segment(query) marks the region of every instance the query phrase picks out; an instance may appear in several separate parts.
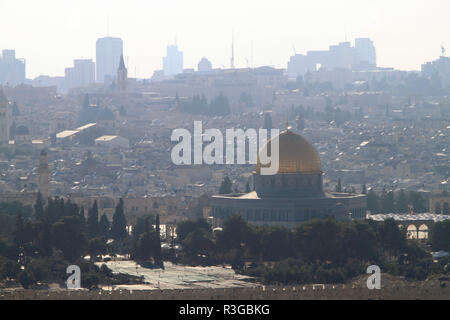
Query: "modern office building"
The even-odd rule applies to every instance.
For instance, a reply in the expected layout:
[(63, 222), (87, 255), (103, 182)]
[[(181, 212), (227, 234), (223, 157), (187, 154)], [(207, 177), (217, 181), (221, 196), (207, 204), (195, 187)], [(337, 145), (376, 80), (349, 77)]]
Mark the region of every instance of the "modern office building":
[(355, 40), (356, 58), (358, 64), (361, 65), (376, 66), (376, 50), (372, 40), (369, 38), (356, 38)]
[(65, 68), (65, 76), (66, 88), (68, 89), (76, 87), (85, 87), (95, 82), (95, 63), (90, 59), (78, 59), (74, 61), (74, 68)]
[(123, 53), (123, 44), (122, 39), (118, 38), (108, 37), (97, 39), (96, 48), (96, 81), (102, 83), (106, 81), (113, 81), (116, 77), (121, 57)]
[(164, 75), (167, 76), (171, 76), (179, 74), (183, 72), (183, 52), (178, 50), (178, 49), (177, 45), (168, 45), (167, 48), (167, 54), (163, 59), (163, 67)]
[(4, 85), (15, 86), (20, 84), (25, 83), (26, 76), (25, 69), (25, 59), (17, 59), (15, 55), (15, 50), (3, 50), (0, 59), (0, 85)]
[(288, 75), (290, 79), (295, 79), (299, 76), (303, 76), (309, 72), (314, 72), (321, 68), (329, 70), (340, 69), (359, 70), (357, 71), (366, 70), (364, 71), (376, 69), (376, 51), (373, 42), (368, 38), (357, 38), (355, 41), (355, 46), (352, 46), (350, 42), (342, 42), (337, 45), (333, 45), (329, 47), (329, 50), (321, 50), (309, 51), (305, 54), (296, 54), (289, 59), (288, 66)]

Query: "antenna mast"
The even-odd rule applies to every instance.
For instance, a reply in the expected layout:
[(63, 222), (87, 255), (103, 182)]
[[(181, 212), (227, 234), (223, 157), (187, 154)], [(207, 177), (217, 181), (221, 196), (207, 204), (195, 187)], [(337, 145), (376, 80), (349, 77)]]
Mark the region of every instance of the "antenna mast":
[(254, 60), (253, 45), (253, 39), (251, 42), (251, 67), (254, 68)]
[(232, 31), (232, 46), (231, 51), (232, 49), (231, 64), (231, 69), (235, 69), (234, 60), (234, 28)]

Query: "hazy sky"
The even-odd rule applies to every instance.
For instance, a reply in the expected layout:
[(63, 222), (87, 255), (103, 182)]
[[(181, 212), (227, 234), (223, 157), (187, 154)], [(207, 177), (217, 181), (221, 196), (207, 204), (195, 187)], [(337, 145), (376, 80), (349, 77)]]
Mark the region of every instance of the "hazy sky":
[(286, 68), (288, 59), (293, 53), (293, 44), (298, 54), (309, 50), (327, 49), (329, 45), (359, 37), (371, 37), (377, 49), (378, 65), (406, 69), (419, 69), (422, 62), (438, 58), (442, 42), (447, 46), (450, 55), (450, 0), (313, 0), (303, 1), (271, 0), (221, 0), (129, 0), (125, 1), (109, 0), (0, 0), (0, 49), (16, 49), (16, 56), (27, 59), (27, 78), (33, 78), (39, 74), (64, 75), (64, 68), (72, 65), (74, 58), (95, 58), (95, 39), (106, 36), (109, 15), (109, 35), (120, 37), (124, 40), (124, 54), (128, 62), (129, 76), (150, 77), (154, 70), (161, 69), (166, 45), (176, 40), (184, 55), (184, 68), (197, 68), (198, 61), (203, 57), (207, 57), (215, 67), (230, 66), (232, 28), (235, 30), (235, 65), (242, 68), (251, 63), (251, 48), (253, 43), (253, 66), (268, 65)]

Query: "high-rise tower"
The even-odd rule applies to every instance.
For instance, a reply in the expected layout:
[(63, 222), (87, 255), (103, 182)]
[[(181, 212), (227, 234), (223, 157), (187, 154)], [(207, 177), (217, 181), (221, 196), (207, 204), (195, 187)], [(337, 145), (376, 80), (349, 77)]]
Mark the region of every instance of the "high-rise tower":
[(120, 58), (123, 53), (123, 43), (120, 38), (106, 37), (97, 40), (96, 47), (96, 78), (97, 82), (113, 81), (115, 77), (120, 61)]
[(48, 165), (48, 161), (47, 154), (45, 150), (42, 150), (40, 154), (39, 171), (38, 169), (39, 177), (38, 186), (44, 200), (45, 199), (46, 200), (50, 195), (50, 170)]
[(9, 107), (9, 103), (4, 93), (2, 88), (0, 86), (0, 144), (9, 144), (11, 122), (10, 115)]
[(167, 48), (167, 53), (166, 57), (163, 57), (163, 67), (164, 75), (167, 76), (171, 76), (179, 74), (183, 72), (183, 52), (178, 50), (178, 49), (177, 45), (168, 45)]
[(117, 74), (117, 86), (120, 92), (121, 91), (126, 91), (127, 87), (127, 78), (128, 80), (127, 73), (127, 69), (125, 66), (124, 62), (123, 53), (120, 58), (119, 69), (118, 67)]

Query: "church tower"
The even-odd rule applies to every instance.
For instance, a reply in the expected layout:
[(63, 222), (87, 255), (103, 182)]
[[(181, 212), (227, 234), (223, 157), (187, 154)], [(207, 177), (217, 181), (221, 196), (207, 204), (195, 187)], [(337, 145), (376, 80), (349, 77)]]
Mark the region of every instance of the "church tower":
[(123, 55), (122, 53), (120, 60), (119, 69), (118, 67), (117, 74), (117, 86), (119, 91), (126, 91), (127, 87), (127, 78), (128, 80), (127, 73), (127, 68), (125, 67)]
[(10, 131), (11, 123), (9, 108), (9, 103), (4, 93), (2, 88), (0, 86), (0, 144), (7, 144), (9, 143), (10, 135)]
[(39, 191), (40, 191), (45, 202), (50, 195), (50, 170), (48, 165), (48, 161), (47, 154), (45, 150), (42, 150), (40, 154), (39, 173), (39, 179), (38, 183), (39, 187)]

